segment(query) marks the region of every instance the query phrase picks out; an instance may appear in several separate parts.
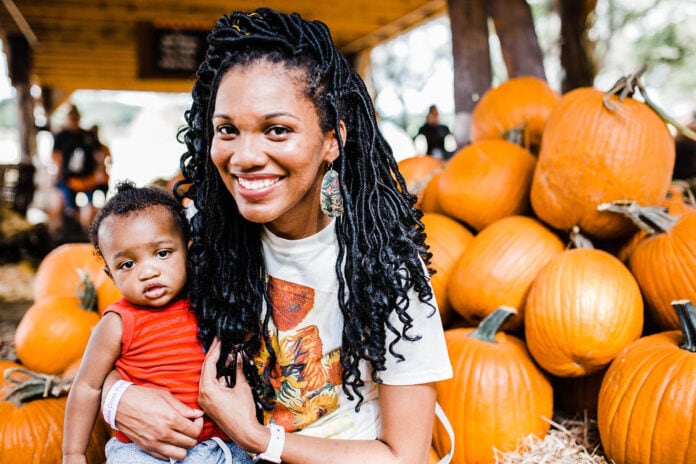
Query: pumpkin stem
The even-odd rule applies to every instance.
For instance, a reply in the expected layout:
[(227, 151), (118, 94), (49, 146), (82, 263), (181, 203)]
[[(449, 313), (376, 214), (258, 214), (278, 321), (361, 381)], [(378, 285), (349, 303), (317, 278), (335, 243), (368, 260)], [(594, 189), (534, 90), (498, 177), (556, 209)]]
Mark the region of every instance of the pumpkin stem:
[(77, 296), (81, 299), (80, 306), (81, 308), (87, 311), (95, 312), (97, 309), (97, 294), (96, 289), (91, 281), (87, 272), (81, 269), (77, 271), (81, 277), (81, 281), (79, 285)]
[(696, 306), (688, 299), (671, 301), (671, 304), (677, 313), (679, 319), (684, 341), (679, 347), (683, 349), (692, 352), (696, 352)]
[(60, 377), (37, 373), (24, 368), (17, 367), (4, 370), (4, 382), (16, 384), (3, 400), (11, 402), (17, 406), (20, 406), (34, 399), (52, 397), (57, 398), (68, 393), (72, 384), (72, 380), (61, 379)]
[(696, 133), (687, 127), (682, 125), (660, 108), (649, 98), (645, 89), (639, 79), (647, 69), (647, 64), (643, 64), (639, 70), (627, 76), (623, 76), (617, 80), (610, 90), (606, 92), (603, 98), (603, 106), (608, 110), (612, 112), (616, 109), (616, 105), (609, 100), (612, 95), (618, 95), (619, 101), (623, 102), (626, 97), (631, 97), (637, 88), (646, 105), (654, 112), (665, 122), (671, 125), (686, 137), (692, 140), (696, 141)]
[(576, 248), (594, 248), (594, 246), (590, 239), (583, 235), (578, 226), (577, 225), (572, 228), (569, 236), (572, 247), (573, 246)]
[(510, 315), (518, 313), (515, 308), (508, 306), (499, 306), (498, 308), (483, 319), (479, 324), (475, 331), (469, 334), (470, 337), (476, 338), (482, 341), (493, 343), (497, 343), (495, 340), (495, 334), (499, 331), (501, 326)]
[(696, 198), (689, 184), (686, 180), (676, 179), (671, 181), (670, 189), (667, 193), (667, 198), (681, 197), (684, 202), (685, 203), (691, 206), (696, 206)]
[(637, 226), (649, 234), (663, 233), (671, 229), (674, 225), (679, 220), (679, 216), (670, 215), (665, 207), (646, 206), (641, 207), (634, 201), (628, 201), (620, 200), (598, 205), (597, 210), (617, 213), (622, 214), (633, 222)]
[(510, 142), (529, 150), (531, 149), (530, 144), (530, 136), (527, 123), (525, 121), (519, 125), (512, 128), (506, 131), (503, 131), (501, 135), (503, 139)]
[(626, 97), (631, 97), (639, 84), (639, 78), (647, 69), (647, 64), (643, 64), (639, 70), (626, 76), (620, 77), (612, 87), (604, 94), (603, 101), (603, 106), (609, 111), (614, 112), (616, 108), (615, 104), (611, 102), (610, 97), (613, 95), (617, 95), (620, 102), (624, 101)]

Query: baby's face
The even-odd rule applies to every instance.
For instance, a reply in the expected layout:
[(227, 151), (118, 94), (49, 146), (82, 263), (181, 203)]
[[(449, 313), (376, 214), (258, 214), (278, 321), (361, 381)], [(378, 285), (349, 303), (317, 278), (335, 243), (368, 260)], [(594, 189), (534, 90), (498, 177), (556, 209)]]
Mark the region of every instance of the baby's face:
[(161, 307), (171, 302), (182, 290), (186, 283), (186, 269), (187, 247), (171, 215), (165, 207), (156, 205), (124, 216), (113, 215), (105, 218), (100, 227), (99, 234), (100, 250), (106, 264), (107, 271), (124, 297), (133, 304), (144, 306)]

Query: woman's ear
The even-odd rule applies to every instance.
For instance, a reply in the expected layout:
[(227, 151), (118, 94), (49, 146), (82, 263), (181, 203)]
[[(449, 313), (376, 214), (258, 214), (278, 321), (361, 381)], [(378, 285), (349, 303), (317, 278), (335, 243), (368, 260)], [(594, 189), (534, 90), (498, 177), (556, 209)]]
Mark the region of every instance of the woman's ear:
[[(339, 157), (340, 153), (338, 143), (338, 136), (337, 138), (335, 130), (332, 130), (327, 134), (331, 137), (329, 150), (325, 159), (328, 163), (335, 161)], [(344, 121), (340, 119), (339, 124), (339, 132), (341, 143), (345, 147), (347, 130)]]

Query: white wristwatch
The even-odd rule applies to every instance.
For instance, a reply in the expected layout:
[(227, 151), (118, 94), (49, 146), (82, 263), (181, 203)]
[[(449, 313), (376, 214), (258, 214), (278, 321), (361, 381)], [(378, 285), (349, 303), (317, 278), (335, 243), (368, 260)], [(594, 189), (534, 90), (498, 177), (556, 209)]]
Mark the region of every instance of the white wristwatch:
[(278, 464), (282, 463), (281, 456), (284, 447), (285, 437), (285, 431), (283, 427), (271, 422), (268, 426), (271, 434), (269, 443), (267, 449), (262, 453), (255, 455), (253, 459), (254, 462), (265, 461)]

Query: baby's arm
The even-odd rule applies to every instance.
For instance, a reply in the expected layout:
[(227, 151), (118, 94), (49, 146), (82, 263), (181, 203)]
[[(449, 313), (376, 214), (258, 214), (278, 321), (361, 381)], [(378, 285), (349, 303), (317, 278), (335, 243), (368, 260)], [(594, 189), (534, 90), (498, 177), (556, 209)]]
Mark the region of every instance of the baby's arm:
[(65, 416), (63, 447), (63, 464), (85, 463), (85, 454), (100, 407), (102, 389), (104, 380), (111, 371), (121, 352), (122, 322), (120, 316), (114, 313), (107, 313), (93, 329), (81, 363), (80, 368), (71, 388), (68, 398)]

